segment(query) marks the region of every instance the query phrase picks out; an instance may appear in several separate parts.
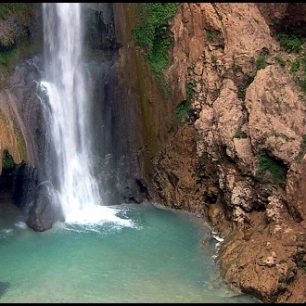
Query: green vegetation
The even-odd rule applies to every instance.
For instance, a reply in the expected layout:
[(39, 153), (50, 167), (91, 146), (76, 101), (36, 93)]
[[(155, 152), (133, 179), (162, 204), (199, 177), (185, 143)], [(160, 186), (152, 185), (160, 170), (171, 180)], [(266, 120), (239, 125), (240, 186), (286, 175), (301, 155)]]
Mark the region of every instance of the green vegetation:
[(238, 139), (246, 138), (248, 137), (246, 133), (239, 128), (236, 132), (234, 136), (234, 138), (240, 138)]
[(298, 78), (297, 81), (297, 83), (300, 87), (304, 94), (306, 94), (306, 80), (305, 78), (301, 79)]
[(292, 62), (290, 69), (291, 74), (293, 72), (294, 72), (298, 71), (300, 67), (300, 61), (297, 57), (294, 61), (295, 62)]
[(275, 58), (276, 62), (283, 68), (285, 67), (286, 63), (283, 58), (279, 55), (278, 54)]
[(265, 154), (261, 154), (259, 158), (259, 168), (256, 175), (257, 179), (262, 180), (267, 171), (268, 171), (272, 174), (273, 178), (273, 184), (278, 186), (279, 185), (284, 182), (286, 174), (286, 169), (278, 162), (274, 159)]
[(189, 103), (192, 99), (193, 99), (195, 91), (194, 88), (194, 83), (190, 81), (186, 83), (186, 98)]
[(267, 65), (266, 61), (266, 57), (265, 55), (261, 55), (257, 57), (255, 61), (256, 68), (257, 70), (264, 69)]
[(205, 29), (206, 35), (206, 39), (208, 43), (210, 43), (214, 44), (214, 45), (219, 47), (224, 48), (224, 38), (222, 33), (220, 29), (215, 28), (211, 28), (209, 29)]
[(8, 16), (15, 15), (19, 21), (23, 23), (29, 21), (30, 16), (29, 12), (31, 8), (33, 5), (33, 3), (0, 3), (0, 20), (7, 18)]
[(282, 33), (278, 35), (278, 39), (280, 43), (280, 45), (285, 51), (290, 53), (293, 52), (297, 53), (300, 52), (302, 44), (304, 43), (304, 39), (297, 35), (293, 34), (286, 34)]
[(238, 90), (237, 94), (238, 98), (244, 101), (245, 99), (246, 93), (246, 89), (242, 88), (238, 88)]
[(277, 36), (281, 46), (286, 52), (293, 53), (299, 53), (295, 60), (291, 64), (289, 72), (293, 74), (293, 79), (300, 88), (303, 93), (306, 94), (306, 55), (304, 50), (302, 47), (305, 42), (306, 42), (305, 37), (305, 32), (304, 27), (299, 26), (290, 28), (290, 33), (281, 33)]
[(176, 118), (179, 122), (180, 123), (185, 123), (192, 113), (192, 108), (189, 101), (185, 100), (183, 100), (176, 108), (175, 112)]
[(10, 50), (4, 51), (0, 51), (0, 64), (7, 65), (17, 56), (18, 56), (18, 49), (15, 48)]
[(210, 42), (214, 41), (213, 40), (213, 32), (208, 30), (206, 30), (207, 40)]
[(226, 163), (231, 163), (231, 159), (226, 153), (226, 148), (223, 148), (221, 152), (220, 153), (220, 160)]
[(306, 272), (306, 263), (303, 258), (304, 258), (305, 252), (306, 251), (298, 251), (294, 256), (293, 254), (293, 259), (297, 266), (304, 269)]
[(302, 139), (300, 147), (300, 151), (298, 155), (297, 155), (295, 159), (298, 163), (299, 162), (303, 159), (304, 154), (305, 156), (306, 150), (306, 136), (305, 133), (302, 137)]
[(3, 169), (12, 169), (15, 165), (14, 161), (12, 157), (7, 150), (4, 150), (2, 160), (2, 165)]
[(306, 55), (304, 55), (297, 58), (293, 61), (291, 65), (290, 72), (294, 74), (293, 77), (293, 79), (299, 87), (300, 87), (304, 94), (306, 94)]
[(1, 66), (7, 71), (14, 69), (16, 62), (22, 58), (26, 58), (25, 57), (33, 54), (36, 50), (41, 49), (41, 45), (40, 41), (36, 41), (34, 42), (29, 40), (25, 40), (18, 43), (15, 47), (15, 48), (5, 51), (0, 51), (0, 66)]
[(134, 28), (133, 33), (134, 38), (137, 44), (145, 50), (148, 61), (152, 71), (157, 78), (163, 82), (164, 80), (163, 71), (168, 64), (168, 52), (169, 48), (172, 43), (172, 39), (169, 37), (168, 30), (168, 20), (175, 15), (178, 5), (177, 3), (140, 3), (138, 6), (139, 21), (138, 25)]
[(191, 81), (187, 82), (186, 83), (186, 87), (185, 85), (186, 93), (186, 100), (181, 101), (181, 103), (176, 107), (175, 112), (175, 116), (174, 125), (181, 124), (185, 123), (192, 114), (193, 112), (191, 102), (194, 96), (194, 83)]

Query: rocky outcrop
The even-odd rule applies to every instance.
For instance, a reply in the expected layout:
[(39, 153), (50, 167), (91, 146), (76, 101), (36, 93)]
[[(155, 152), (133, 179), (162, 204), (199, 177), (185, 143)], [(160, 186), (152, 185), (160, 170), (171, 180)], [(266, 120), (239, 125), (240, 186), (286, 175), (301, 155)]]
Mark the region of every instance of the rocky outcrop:
[[(39, 88), (38, 83), (40, 76), (41, 58), (34, 53), (40, 53), (42, 44), (40, 5), (32, 4), (11, 4), (1, 4), (0, 29), (0, 56), (1, 60), (0, 75), (0, 123), (1, 127), (0, 144), (0, 155), (5, 149), (12, 157), (15, 164), (11, 174), (12, 178), (11, 191), (13, 202), (24, 211), (27, 224), (37, 230), (50, 228), (50, 223), (43, 221), (45, 213), (41, 213), (42, 217), (38, 223), (36, 211), (43, 211), (45, 206), (50, 205), (39, 191), (37, 185), (44, 177), (41, 162), (43, 158), (46, 131), (43, 125), (42, 103), (38, 95)], [(55, 220), (50, 213), (49, 219)], [(31, 211), (35, 208), (35, 213)]]
[[(252, 294), (267, 302), (306, 302), (306, 297), (302, 284), (305, 280), (305, 262), (302, 258), (305, 253), (305, 194), (302, 187), (305, 183), (304, 139), (306, 132), (304, 121), (306, 113), (303, 94), (290, 74), (290, 64), (295, 58), (282, 50), (276, 38), (277, 31), (284, 28), (276, 28), (268, 22), (275, 16), (281, 21), (294, 9), (290, 4), (233, 4), (188, 3), (180, 4), (178, 12), (171, 22), (170, 28), (174, 41), (170, 54), (171, 64), (165, 74), (170, 81), (177, 103), (187, 99), (186, 88), (190, 91), (193, 114), (171, 134), (169, 142), (155, 159), (151, 193), (154, 199), (172, 207), (185, 209), (196, 212), (211, 221), (225, 241), (220, 250), (218, 261), (226, 279), (244, 292)], [(300, 15), (292, 18), (292, 27), (300, 22)], [(276, 58), (282, 56), (287, 60), (281, 66)], [(269, 12), (263, 13), (265, 5), (269, 8)], [(299, 11), (306, 9), (300, 5)]]
[(11, 106), (8, 98), (5, 92), (0, 93), (0, 153), (1, 159), (0, 168), (0, 172), (2, 172), (2, 159), (3, 153), (6, 149), (11, 154), (13, 158), (15, 163), (20, 163), (26, 160), (26, 155), (24, 139), (15, 116), (14, 111)]
[(27, 214), (28, 216), (27, 221), (27, 225), (36, 231), (43, 231), (47, 230), (51, 228), (55, 222), (60, 221), (62, 222), (65, 221), (64, 215), (59, 203), (60, 203), (52, 192), (53, 188), (48, 186), (48, 182), (39, 183), (34, 191), (34, 197), (31, 203), (27, 203)]

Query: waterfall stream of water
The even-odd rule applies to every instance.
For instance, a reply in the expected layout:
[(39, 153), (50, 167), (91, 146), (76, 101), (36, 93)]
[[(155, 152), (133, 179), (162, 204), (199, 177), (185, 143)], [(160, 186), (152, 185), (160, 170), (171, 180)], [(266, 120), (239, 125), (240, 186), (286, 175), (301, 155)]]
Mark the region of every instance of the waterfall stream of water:
[(43, 8), (43, 15), (45, 58), (45, 79), (41, 82), (41, 86), (47, 94), (49, 102), (49, 113), (46, 117), (50, 128), (50, 133), (55, 150), (45, 155), (55, 154), (56, 169), (50, 169), (56, 173), (57, 184), (52, 183), (53, 189), (52, 194), (60, 203), (65, 217), (65, 221), (69, 223), (81, 223), (90, 224), (105, 221), (118, 222), (125, 225), (130, 225), (129, 221), (120, 218), (115, 215), (115, 210), (101, 205), (104, 204), (92, 171), (93, 162), (90, 158), (90, 139), (92, 132), (89, 114), (90, 103), (87, 98), (86, 89), (86, 82), (83, 69), (82, 54), (83, 37), (82, 32), (81, 3), (44, 3)]

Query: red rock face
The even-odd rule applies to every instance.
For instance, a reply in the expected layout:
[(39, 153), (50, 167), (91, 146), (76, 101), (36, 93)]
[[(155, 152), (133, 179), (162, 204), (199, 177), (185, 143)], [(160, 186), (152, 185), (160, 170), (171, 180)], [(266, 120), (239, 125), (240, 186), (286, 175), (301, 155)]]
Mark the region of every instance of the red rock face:
[[(186, 97), (186, 82), (194, 83), (192, 102), (194, 117), (172, 134), (168, 143), (155, 159), (152, 196), (166, 205), (196, 212), (210, 220), (224, 238), (225, 242), (219, 252), (219, 262), (225, 278), (245, 292), (253, 294), (265, 301), (272, 302), (306, 302), (306, 293), (303, 286), (306, 262), (299, 258), (306, 253), (306, 192), (306, 170), (305, 161), (300, 162), (303, 137), (306, 133), (305, 116), (305, 96), (293, 80), (289, 68), (295, 56), (282, 51), (275, 37), (276, 31), (285, 27), (271, 25), (271, 20), (278, 19), (280, 24), (291, 16), (290, 26), (295, 26), (305, 19), (305, 5), (281, 4), (185, 3), (180, 5), (178, 12), (171, 22), (171, 32), (175, 41), (170, 53), (171, 64), (165, 73), (170, 81), (178, 103)], [(288, 61), (283, 69), (276, 60), (277, 55)]]

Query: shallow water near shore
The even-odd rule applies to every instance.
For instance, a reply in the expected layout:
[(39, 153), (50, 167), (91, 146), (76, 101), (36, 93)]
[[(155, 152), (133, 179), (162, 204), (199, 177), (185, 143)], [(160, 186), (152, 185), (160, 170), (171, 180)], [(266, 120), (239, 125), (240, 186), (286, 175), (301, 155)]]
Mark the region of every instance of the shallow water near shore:
[(203, 236), (209, 234), (209, 228), (202, 225), (196, 217), (182, 212), (158, 208), (149, 203), (138, 205), (121, 205), (116, 207), (121, 218), (131, 220), (131, 225), (127, 226), (106, 222), (104, 224), (87, 226), (81, 225), (56, 224), (52, 229), (41, 233), (34, 232), (25, 226), (17, 208), (8, 203), (1, 203), (0, 230), (0, 302), (226, 302), (230, 303), (239, 302), (251, 303), (259, 302), (252, 297), (233, 292), (221, 278), (213, 257), (217, 240), (211, 239), (209, 243), (202, 244)]

